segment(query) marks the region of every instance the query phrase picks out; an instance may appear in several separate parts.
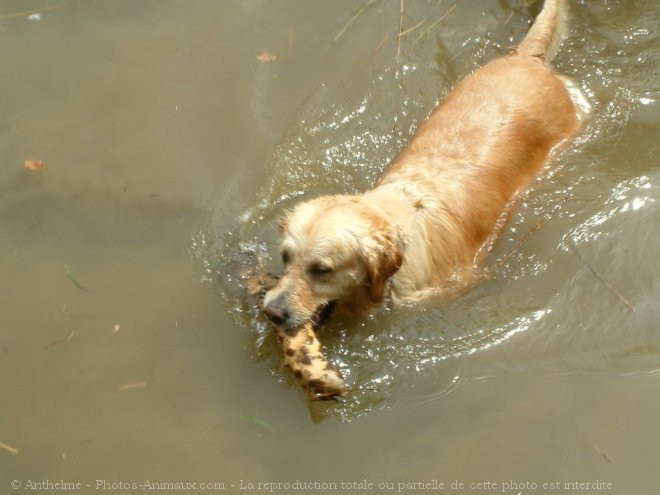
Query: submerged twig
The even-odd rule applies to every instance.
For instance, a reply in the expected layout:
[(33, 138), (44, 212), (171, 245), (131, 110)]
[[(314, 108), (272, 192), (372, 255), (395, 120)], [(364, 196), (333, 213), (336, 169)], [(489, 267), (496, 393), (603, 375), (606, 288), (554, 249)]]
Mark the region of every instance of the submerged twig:
[(400, 31), (398, 34), (399, 37), (402, 37), (417, 29), (419, 27), (427, 21), (424, 19), (411, 27), (406, 29), (405, 31)]
[(269, 423), (262, 419), (254, 416), (246, 415), (241, 415), (241, 419), (255, 424), (266, 429), (271, 432), (272, 432), (276, 431), (274, 429)]
[(514, 11), (512, 10), (510, 14), (507, 18), (503, 24), (503, 26), (506, 26), (510, 21), (513, 17), (514, 15)]
[(624, 304), (632, 311), (630, 312), (635, 312), (636, 310), (635, 306), (627, 299), (615, 288), (600, 275), (596, 270), (578, 251), (573, 241), (570, 238), (568, 242), (568, 247), (602, 284)]
[(66, 338), (51, 342), (51, 343), (47, 345), (48, 348), (51, 347), (69, 342), (73, 339), (74, 335), (74, 331), (72, 330)]
[(67, 276), (75, 286), (81, 290), (86, 292), (90, 292), (90, 290), (80, 284), (76, 279), (69, 267), (65, 265), (64, 268), (65, 271)]
[(385, 43), (389, 37), (389, 35), (385, 35), (382, 40), (381, 40), (373, 51), (373, 53), (375, 53), (379, 51)]
[(438, 19), (428, 26), (412, 43), (413, 46), (418, 42), (434, 28), (438, 24), (444, 19), (456, 8), (456, 3), (446, 10), (445, 13), (441, 15)]
[(367, 9), (378, 0), (368, 0), (363, 6), (359, 8), (356, 12), (347, 22), (334, 38), (333, 41), (335, 43), (339, 40), (354, 21)]
[(598, 446), (594, 445), (593, 446), (594, 450), (606, 460), (610, 463), (614, 462), (613, 461), (613, 458), (607, 453), (599, 448)]
[(395, 75), (398, 71), (399, 62), (400, 56), (401, 46), (401, 42), (403, 27), (404, 8), (405, 8), (404, 4), (404, 0), (400, 0), (400, 13), (399, 26), (397, 40), (397, 50), (395, 64), (395, 70), (394, 68)]
[(545, 222), (545, 219), (542, 219), (528, 231), (505, 256), (496, 263), (496, 268), (499, 268), (514, 255), (527, 240), (538, 230), (542, 227)]
[[(400, 39), (418, 28), (423, 25), (427, 21), (425, 19), (405, 30), (399, 32), (396, 36), (399, 40), (400, 44)], [(373, 51), (375, 53), (379, 51), (385, 43), (392, 35), (386, 34)]]

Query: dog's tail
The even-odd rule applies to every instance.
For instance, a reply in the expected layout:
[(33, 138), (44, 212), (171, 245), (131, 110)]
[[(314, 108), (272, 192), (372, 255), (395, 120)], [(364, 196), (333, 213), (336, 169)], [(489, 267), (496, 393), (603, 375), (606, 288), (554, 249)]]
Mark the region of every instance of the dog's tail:
[(537, 58), (543, 61), (550, 60), (558, 47), (561, 38), (563, 23), (564, 8), (563, 8), (564, 0), (545, 0), (543, 8), (525, 37), (519, 45), (516, 51), (520, 54)]

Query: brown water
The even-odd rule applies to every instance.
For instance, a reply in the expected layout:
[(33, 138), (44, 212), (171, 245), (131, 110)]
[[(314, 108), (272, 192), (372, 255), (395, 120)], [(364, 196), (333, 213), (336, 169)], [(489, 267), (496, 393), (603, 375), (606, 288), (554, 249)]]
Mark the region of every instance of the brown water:
[[(32, 488), (38, 481), (80, 483), (80, 488), (50, 486), (55, 493), (142, 492), (155, 483), (205, 483), (229, 493), (656, 493), (660, 485), (658, 427), (660, 372), (660, 231), (656, 228), (660, 213), (660, 43), (657, 39), (660, 9), (657, 1), (571, 1), (571, 29), (553, 65), (574, 79), (593, 108), (582, 135), (565, 147), (526, 195), (491, 257), (493, 278), (452, 303), (394, 313), (384, 310), (366, 320), (335, 320), (321, 335), (330, 359), (340, 367), (352, 389), (345, 404), (309, 403), (282, 366), (275, 338), (244, 297), (235, 273), (258, 262), (276, 271), (276, 219), (282, 208), (317, 194), (361, 191), (369, 187), (426, 115), (456, 81), (521, 39), (539, 6), (520, 1), (405, 1), (402, 39), (396, 60), (401, 2), (139, 1), (4, 1), (0, 3), (0, 151), (0, 448), (0, 494)], [(21, 164), (28, 158), (45, 160), (47, 170), (28, 173)], [(323, 488), (260, 484), (294, 481), (329, 483)], [(609, 490), (563, 483), (611, 483)], [(256, 60), (261, 52), (277, 54), (273, 63)], [(373, 484), (371, 490), (345, 484), (362, 480)], [(594, 276), (585, 262), (610, 284), (609, 289)], [(183, 493), (182, 487), (163, 484), (169, 493)], [(427, 488), (400, 484), (430, 481)]]

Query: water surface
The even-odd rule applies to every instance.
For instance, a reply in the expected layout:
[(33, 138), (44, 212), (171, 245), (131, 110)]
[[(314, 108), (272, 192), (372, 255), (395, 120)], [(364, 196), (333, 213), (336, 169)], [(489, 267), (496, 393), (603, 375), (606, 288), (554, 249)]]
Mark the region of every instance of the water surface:
[[(150, 2), (3, 2), (0, 6), (0, 51), (5, 77), (1, 78), (0, 262), (0, 441), (19, 451), (0, 450), (0, 492), (9, 491), (10, 481), (57, 479), (82, 482), (82, 492), (96, 492), (96, 481), (142, 483), (146, 480), (212, 482), (238, 494), (242, 482), (268, 482), (319, 481), (338, 484), (365, 479), (384, 491), (400, 482), (530, 482), (539, 486), (509, 493), (544, 493), (543, 482), (604, 480), (614, 485), (607, 493), (648, 494), (660, 483), (655, 465), (660, 452), (656, 441), (660, 355), (658, 271), (660, 175), (657, 135), (660, 128), (659, 9), (657, 2), (572, 2), (568, 35), (553, 65), (574, 80), (593, 109), (580, 135), (560, 150), (525, 195), (490, 257), (491, 279), (460, 298), (440, 305), (395, 312), (384, 310), (365, 320), (337, 319), (321, 333), (329, 358), (341, 368), (351, 389), (345, 404), (310, 404), (281, 364), (277, 341), (245, 297), (236, 273), (257, 262), (277, 272), (277, 217), (285, 207), (323, 193), (352, 193), (368, 189), (434, 106), (460, 78), (512, 47), (524, 34), (540, 5), (516, 1), (406, 1), (399, 49), (400, 2)], [(30, 173), (21, 167), (27, 158), (43, 159), (48, 169)], [(260, 53), (277, 55), (273, 62), (259, 61)]]

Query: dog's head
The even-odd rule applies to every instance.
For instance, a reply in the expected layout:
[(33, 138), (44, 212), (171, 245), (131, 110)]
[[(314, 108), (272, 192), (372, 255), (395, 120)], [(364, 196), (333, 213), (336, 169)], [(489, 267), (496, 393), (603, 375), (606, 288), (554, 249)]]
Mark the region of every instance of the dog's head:
[(326, 321), (337, 306), (353, 312), (365, 312), (383, 300), (387, 280), (398, 270), (403, 261), (403, 240), (397, 226), (393, 224), (383, 212), (371, 207), (361, 197), (347, 196), (324, 196), (299, 205), (282, 221), (280, 251), (285, 272), (276, 286), (267, 293), (264, 302), (264, 310), (270, 319), (285, 330), (293, 329), (311, 320), (317, 325)]

